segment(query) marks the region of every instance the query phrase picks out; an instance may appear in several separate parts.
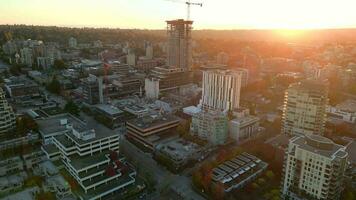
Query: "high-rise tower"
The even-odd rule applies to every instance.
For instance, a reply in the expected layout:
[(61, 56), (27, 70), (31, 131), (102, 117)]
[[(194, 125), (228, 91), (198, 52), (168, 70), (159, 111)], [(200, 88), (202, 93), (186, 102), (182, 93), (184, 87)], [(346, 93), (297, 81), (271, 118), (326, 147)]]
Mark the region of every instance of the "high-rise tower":
[(192, 58), (191, 37), (191, 33), (193, 21), (187, 21), (182, 19), (173, 20), (167, 21), (167, 34), (168, 38), (167, 45), (167, 63), (169, 66), (173, 66), (178, 68), (182, 68), (188, 71), (191, 69)]
[(282, 133), (291, 135), (295, 135), (316, 134), (323, 135), (325, 130), (326, 116), (326, 109), (328, 102), (328, 91), (327, 82), (323, 81), (311, 80), (305, 80), (298, 83), (292, 84), (289, 87), (286, 91), (282, 118), (283, 122), (282, 129)]
[(330, 200), (339, 199), (342, 190), (345, 171), (347, 167), (347, 160), (348, 154), (345, 150), (345, 147), (334, 143), (334, 142), (327, 138), (317, 135), (309, 135), (307, 136), (296, 136), (290, 140), (285, 156), (284, 171), (282, 190), (282, 199), (321, 199)]
[(239, 108), (240, 93), (241, 81), (241, 75), (238, 71), (228, 70), (211, 70), (203, 72), (202, 95), (201, 103), (203, 108), (225, 111), (233, 111)]
[(11, 106), (10, 106), (5, 98), (5, 95), (2, 89), (0, 87), (0, 140), (3, 136), (3, 134), (4, 134), (11, 130), (15, 128), (16, 122), (15, 116)]

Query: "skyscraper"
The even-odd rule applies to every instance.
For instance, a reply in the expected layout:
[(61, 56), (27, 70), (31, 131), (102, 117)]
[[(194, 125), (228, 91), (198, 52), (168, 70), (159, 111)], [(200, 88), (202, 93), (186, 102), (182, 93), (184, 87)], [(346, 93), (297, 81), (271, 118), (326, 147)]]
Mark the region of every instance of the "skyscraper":
[(330, 139), (317, 135), (310, 135), (306, 136), (296, 136), (289, 141), (288, 149), (285, 155), (284, 173), (282, 189), (282, 195), (283, 199), (317, 199), (334, 200), (339, 199), (342, 187), (345, 171), (347, 167), (347, 158), (348, 154), (345, 150), (345, 147), (334, 143)]
[(0, 139), (4, 136), (2, 135), (15, 128), (16, 123), (16, 119), (13, 111), (11, 106), (10, 106), (5, 98), (5, 95), (2, 89), (0, 87)]
[(211, 70), (203, 72), (202, 95), (201, 104), (203, 108), (215, 109), (223, 111), (231, 111), (235, 110), (239, 108), (240, 95), (241, 79), (241, 73), (236, 71), (228, 70)]
[(168, 49), (167, 56), (167, 63), (169, 66), (173, 66), (178, 68), (182, 68), (189, 71), (191, 68), (192, 56), (191, 37), (191, 33), (193, 21), (186, 21), (182, 19), (174, 20), (167, 21), (167, 30), (168, 40), (167, 42), (168, 46), (167, 51)]
[(311, 80), (305, 80), (300, 82), (292, 84), (289, 87), (286, 91), (285, 96), (282, 119), (283, 123), (282, 128), (282, 133), (293, 135), (316, 134), (323, 135), (325, 130), (326, 116), (326, 109), (328, 102), (328, 86), (327, 82), (323, 81)]

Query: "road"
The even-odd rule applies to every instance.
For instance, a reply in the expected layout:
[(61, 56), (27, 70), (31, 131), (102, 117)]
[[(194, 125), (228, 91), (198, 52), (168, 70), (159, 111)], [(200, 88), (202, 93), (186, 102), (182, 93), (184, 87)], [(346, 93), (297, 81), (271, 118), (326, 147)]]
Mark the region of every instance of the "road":
[(121, 142), (121, 147), (122, 147), (126, 156), (134, 160), (134, 162), (138, 163), (138, 167), (142, 170), (146, 170), (152, 173), (153, 176), (157, 182), (157, 186), (156, 188), (157, 192), (150, 199), (159, 199), (159, 191), (165, 190), (169, 188), (181, 195), (184, 199), (199, 200), (204, 200), (204, 198), (195, 192), (191, 187), (191, 179), (185, 176), (177, 175), (170, 172), (160, 165), (156, 163), (156, 162), (152, 157), (150, 153), (145, 153), (131, 143), (127, 141), (123, 136)]

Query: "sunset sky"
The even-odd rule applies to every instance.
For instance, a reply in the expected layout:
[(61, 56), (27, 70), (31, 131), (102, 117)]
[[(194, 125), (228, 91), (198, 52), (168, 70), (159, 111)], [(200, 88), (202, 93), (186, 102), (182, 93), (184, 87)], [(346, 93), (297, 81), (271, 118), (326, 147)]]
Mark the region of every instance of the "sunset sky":
[[(157, 29), (161, 29), (165, 27), (165, 20), (186, 17), (186, 4), (177, 2), (178, 0), (0, 0), (0, 24), (20, 24), (49, 25), (81, 27), (140, 28)], [(192, 7), (191, 13), (191, 17), (195, 22), (194, 28), (199, 29), (303, 29), (326, 28), (356, 28), (356, 0), (194, 0), (194, 2), (198, 1), (204, 4), (202, 8), (198, 7)]]

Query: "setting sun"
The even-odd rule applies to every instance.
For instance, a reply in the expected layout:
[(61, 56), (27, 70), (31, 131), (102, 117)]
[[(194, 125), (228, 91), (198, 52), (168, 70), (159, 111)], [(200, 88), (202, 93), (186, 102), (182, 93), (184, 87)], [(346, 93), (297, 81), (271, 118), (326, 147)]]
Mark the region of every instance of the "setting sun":
[[(152, 0), (78, 0), (74, 1), (66, 0), (61, 0), (44, 1), (36, 0), (30, 1), (22, 0), (0, 1), (0, 24), (21, 24), (50, 25), (55, 24), (63, 26), (86, 27), (139, 28), (159, 29), (164, 28), (164, 21), (168, 19), (182, 18), (186, 18), (186, 6), (184, 1)], [(198, 0), (195, 2), (203, 2), (203, 7), (192, 7), (191, 12), (192, 20), (198, 22), (193, 26), (197, 29), (311, 29), (334, 28), (349, 28), (356, 27), (356, 14), (353, 9), (356, 7), (356, 2), (352, 0), (301, 0), (297, 1), (291, 0), (271, 0), (267, 1), (255, 0), (246, 1), (240, 0)]]

